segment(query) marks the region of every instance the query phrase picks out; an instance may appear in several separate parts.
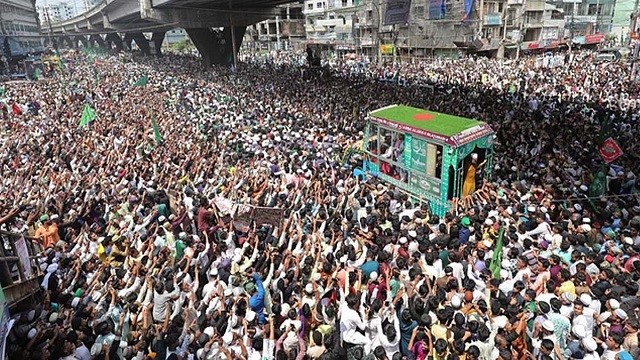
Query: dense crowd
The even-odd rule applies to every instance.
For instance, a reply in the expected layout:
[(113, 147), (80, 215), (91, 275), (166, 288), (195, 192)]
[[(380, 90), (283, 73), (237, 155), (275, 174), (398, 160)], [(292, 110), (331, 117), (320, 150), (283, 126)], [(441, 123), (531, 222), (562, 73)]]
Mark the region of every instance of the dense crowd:
[[(159, 59), (118, 57), (90, 59), (83, 55), (66, 54), (66, 67), (36, 82), (7, 84), (0, 130), (0, 228), (33, 236), (42, 244), (42, 302), (21, 304), (12, 314), (15, 321), (8, 337), (6, 355), (11, 359), (295, 359), (542, 360), (581, 359), (626, 360), (639, 358), (640, 203), (636, 191), (639, 87), (630, 81), (630, 64), (621, 61), (597, 64), (591, 53), (574, 52), (564, 66), (539, 68), (534, 60), (434, 59), (414, 64), (377, 66), (345, 62), (331, 63), (332, 76), (303, 77), (298, 56), (203, 70), (197, 58), (170, 55)], [(397, 103), (488, 121), (497, 133), (493, 175), (472, 198), (441, 217), (431, 213), (429, 207), (386, 183), (352, 177), (357, 155), (343, 163), (345, 151), (361, 140), (368, 111)], [(604, 130), (621, 144), (625, 154), (607, 167), (606, 195), (591, 199), (589, 189), (602, 163), (596, 150)], [(284, 209), (278, 226), (236, 221), (237, 209), (247, 205)], [(93, 107), (98, 117), (87, 126), (77, 126), (86, 105)], [(134, 86), (135, 80), (148, 75), (148, 85)], [(13, 102), (26, 110), (19, 116), (12, 111)], [(497, 253), (498, 270), (490, 271)]]

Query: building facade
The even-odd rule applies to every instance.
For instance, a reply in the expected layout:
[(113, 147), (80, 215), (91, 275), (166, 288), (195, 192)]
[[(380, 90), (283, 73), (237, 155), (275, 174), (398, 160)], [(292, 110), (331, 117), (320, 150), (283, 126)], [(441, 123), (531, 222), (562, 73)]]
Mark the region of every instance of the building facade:
[(56, 23), (64, 21), (69, 19), (75, 16), (76, 12), (73, 6), (65, 2), (61, 2), (63, 3), (51, 4), (37, 8), (38, 13), (40, 22), (44, 27), (48, 26), (49, 21), (52, 23)]
[(277, 6), (276, 11), (279, 15), (248, 27), (247, 28), (242, 47), (249, 52), (271, 51), (276, 50), (280, 51), (301, 50), (304, 48), (305, 33), (304, 26), (304, 18), (302, 8), (302, 2)]
[(35, 7), (35, 1), (29, 0), (0, 0), (0, 59), (4, 59), (3, 64), (9, 62), (14, 58), (23, 57), (31, 53), (38, 53), (44, 51), (42, 39), (40, 35), (40, 26)]
[(388, 5), (392, 0), (305, 0), (303, 10), (307, 43), (339, 55), (354, 52), (371, 60), (379, 58), (386, 60), (432, 56), (457, 56), (463, 52), (482, 53), (491, 56), (504, 54), (505, 47), (509, 49), (521, 48), (527, 50), (532, 48), (550, 46), (563, 40), (565, 21), (562, 8), (541, 0), (414, 0), (410, 2), (408, 22), (394, 25), (385, 25), (384, 19)]

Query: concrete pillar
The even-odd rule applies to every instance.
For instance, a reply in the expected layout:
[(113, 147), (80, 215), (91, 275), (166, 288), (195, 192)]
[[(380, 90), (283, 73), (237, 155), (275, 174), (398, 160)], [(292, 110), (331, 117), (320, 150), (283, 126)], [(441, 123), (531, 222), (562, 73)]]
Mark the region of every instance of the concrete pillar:
[[(229, 65), (233, 64), (233, 58), (232, 27), (225, 27), (223, 31), (213, 31), (208, 28), (198, 28), (186, 29), (190, 38), (202, 56), (205, 66), (216, 65)], [(233, 26), (235, 41), (235, 47), (236, 51), (240, 49), (244, 35), (246, 31), (246, 26)]]
[(131, 33), (126, 33), (124, 37), (123, 43), (125, 51), (130, 51), (132, 50), (132, 46), (133, 36)]
[(111, 48), (115, 45), (116, 48), (119, 52), (123, 50), (123, 41), (121, 37), (116, 33), (110, 33), (106, 35), (105, 40), (108, 49), (113, 49)]
[(71, 38), (72, 37), (66, 36), (61, 36), (60, 39), (60, 43), (64, 46), (71, 48), (76, 48), (77, 46)]
[(72, 38), (75, 46), (78, 46), (78, 43), (81, 42), (83, 47), (88, 47), (88, 43), (86, 37), (81, 35), (79, 35)]
[(132, 38), (135, 42), (138, 47), (142, 52), (143, 54), (147, 55), (151, 55), (149, 40), (145, 37), (143, 33), (135, 33), (131, 34)]
[(153, 32), (152, 37), (152, 43), (154, 48), (154, 52), (156, 56), (160, 57), (162, 54), (161, 47), (165, 37), (166, 32)]
[(95, 46), (104, 48), (106, 47), (105, 42), (101, 36), (99, 35), (91, 35), (90, 38), (90, 42), (93, 46), (95, 43)]

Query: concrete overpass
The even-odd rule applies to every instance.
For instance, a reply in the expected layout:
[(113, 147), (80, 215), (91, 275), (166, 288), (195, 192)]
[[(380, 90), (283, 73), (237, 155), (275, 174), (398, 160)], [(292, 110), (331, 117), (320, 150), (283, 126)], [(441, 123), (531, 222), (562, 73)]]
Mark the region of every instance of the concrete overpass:
[[(47, 28), (43, 28), (44, 35), (50, 35), (58, 44), (76, 47), (81, 43), (85, 46), (92, 44), (109, 48), (130, 49), (133, 40), (145, 54), (155, 53), (160, 56), (160, 48), (166, 31), (175, 28), (184, 28), (207, 64), (229, 64), (234, 55), (240, 47), (247, 26), (262, 21), (275, 15), (274, 6), (296, 1), (294, 0), (104, 0), (93, 8), (78, 16), (59, 23), (53, 23)], [(153, 33), (150, 40), (143, 33)]]

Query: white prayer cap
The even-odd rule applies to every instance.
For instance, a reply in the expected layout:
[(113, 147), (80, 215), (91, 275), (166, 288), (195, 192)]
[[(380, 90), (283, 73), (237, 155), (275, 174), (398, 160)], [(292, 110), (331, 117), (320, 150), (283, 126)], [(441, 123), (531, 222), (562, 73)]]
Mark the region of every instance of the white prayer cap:
[(627, 314), (623, 309), (619, 308), (614, 311), (614, 312), (616, 316), (622, 320), (626, 320), (627, 318)]
[(579, 339), (581, 339), (585, 337), (586, 335), (586, 329), (583, 325), (577, 324), (579, 325), (574, 325), (571, 330), (572, 334)]
[(620, 307), (620, 303), (615, 299), (610, 299), (609, 301), (609, 305), (613, 311), (619, 308)]
[(251, 310), (247, 310), (245, 317), (245, 319), (248, 321), (246, 322), (251, 322), (256, 319), (256, 314), (255, 312)]
[(589, 353), (596, 351), (598, 346), (597, 345), (596, 341), (593, 338), (589, 337), (590, 338), (586, 338), (582, 339), (582, 344), (586, 351), (591, 352)]

